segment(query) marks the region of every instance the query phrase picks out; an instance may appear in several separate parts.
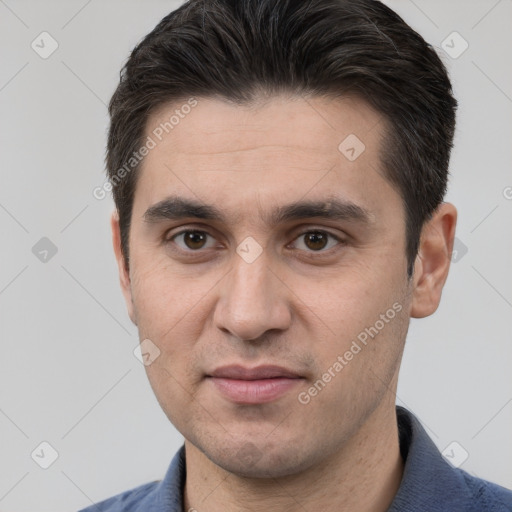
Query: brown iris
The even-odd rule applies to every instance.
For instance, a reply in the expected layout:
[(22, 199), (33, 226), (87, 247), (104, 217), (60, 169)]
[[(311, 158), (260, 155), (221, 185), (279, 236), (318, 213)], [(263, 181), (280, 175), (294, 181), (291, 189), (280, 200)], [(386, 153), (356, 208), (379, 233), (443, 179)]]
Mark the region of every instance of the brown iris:
[(314, 251), (324, 249), (327, 244), (328, 239), (328, 235), (324, 233), (318, 232), (311, 232), (304, 235), (304, 241), (307, 247)]
[(191, 231), (184, 233), (184, 241), (187, 247), (191, 249), (201, 249), (205, 245), (207, 236), (205, 233), (198, 231)]

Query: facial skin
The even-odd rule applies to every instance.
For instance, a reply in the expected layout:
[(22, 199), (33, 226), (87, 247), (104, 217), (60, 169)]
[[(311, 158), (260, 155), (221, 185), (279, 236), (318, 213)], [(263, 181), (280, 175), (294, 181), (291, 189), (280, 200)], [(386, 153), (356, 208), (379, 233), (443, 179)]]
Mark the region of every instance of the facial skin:
[[(160, 356), (146, 369), (150, 383), (166, 415), (186, 439), (187, 471), (185, 506), (201, 511), (232, 510), (387, 510), (399, 485), (403, 468), (399, 450), (394, 401), (398, 371), (410, 317), (423, 317), (435, 312), (448, 271), (456, 220), (455, 208), (445, 202), (425, 226), (413, 278), (408, 280), (405, 244), (405, 214), (399, 193), (385, 178), (378, 155), (386, 124), (365, 102), (354, 98), (337, 99), (278, 96), (249, 107), (240, 107), (221, 100), (198, 98), (198, 105), (145, 157), (137, 184), (129, 240), (130, 268), (127, 272), (120, 248), (117, 214), (112, 217), (113, 240), (130, 319), (138, 326), (140, 339), (149, 339), (160, 349)], [(284, 395), (267, 403), (239, 404), (225, 397), (208, 377), (216, 368), (233, 364), (251, 368), (269, 364), (282, 366), (301, 376)], [(292, 203), (308, 201), (330, 206), (332, 200), (355, 205), (344, 218), (306, 217), (271, 222), (270, 215)], [(171, 196), (217, 208), (223, 220), (192, 217), (167, 219), (145, 213)], [(395, 305), (395, 315), (348, 361), (339, 372), (332, 369), (365, 329), (375, 325)], [(361, 155), (351, 162), (337, 147), (352, 133), (366, 145)], [(236, 250), (250, 236), (261, 246), (262, 253), (250, 264)], [(148, 120), (147, 136), (180, 105), (165, 105)], [(331, 367), (331, 380), (313, 397), (308, 391)], [(203, 232), (187, 245), (183, 230)], [(304, 236), (324, 232), (324, 239)], [(311, 398), (306, 404), (298, 400), (306, 394)]]

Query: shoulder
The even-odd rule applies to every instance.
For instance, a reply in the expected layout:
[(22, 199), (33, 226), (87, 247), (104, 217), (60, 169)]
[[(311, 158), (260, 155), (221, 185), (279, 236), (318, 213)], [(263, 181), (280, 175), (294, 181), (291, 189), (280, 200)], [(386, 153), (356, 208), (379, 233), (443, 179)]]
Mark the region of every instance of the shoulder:
[(397, 407), (397, 415), (401, 453), (405, 463), (403, 477), (398, 491), (388, 512), (403, 512), (411, 510), (418, 512), (512, 512), (512, 491), (493, 483), (474, 476), (461, 468), (455, 467), (442, 455), (417, 418), (405, 409)]
[(81, 510), (78, 512), (156, 512), (160, 511), (173, 512), (181, 511), (182, 506), (184, 485), (186, 477), (185, 448), (183, 444), (173, 457), (163, 480), (155, 481), (139, 486), (95, 504)]
[(160, 482), (154, 481), (137, 487), (114, 496), (98, 503), (94, 504), (79, 511), (80, 512), (136, 512), (146, 510), (148, 506), (152, 504), (154, 500), (155, 490)]
[(463, 477), (466, 485), (471, 496), (471, 500), (474, 506), (473, 510), (480, 512), (484, 510), (487, 512), (512, 512), (512, 490), (507, 489), (496, 484), (470, 475), (464, 471), (460, 471)]

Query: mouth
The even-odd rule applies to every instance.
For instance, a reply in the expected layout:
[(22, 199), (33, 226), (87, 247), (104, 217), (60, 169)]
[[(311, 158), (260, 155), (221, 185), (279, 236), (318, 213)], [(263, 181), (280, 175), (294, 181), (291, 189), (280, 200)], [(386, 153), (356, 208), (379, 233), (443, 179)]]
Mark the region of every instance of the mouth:
[(271, 402), (284, 395), (305, 379), (295, 372), (279, 366), (270, 365), (248, 368), (237, 365), (220, 367), (207, 375), (207, 379), (212, 382), (216, 389), (224, 397), (230, 401), (239, 404), (258, 404)]

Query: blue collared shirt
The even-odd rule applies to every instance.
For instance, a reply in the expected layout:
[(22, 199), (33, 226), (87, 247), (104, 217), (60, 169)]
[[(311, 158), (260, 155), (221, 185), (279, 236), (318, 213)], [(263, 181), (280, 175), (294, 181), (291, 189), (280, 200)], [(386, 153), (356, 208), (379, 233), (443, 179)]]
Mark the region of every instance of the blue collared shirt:
[[(472, 476), (463, 470), (452, 467), (442, 456), (417, 419), (408, 410), (397, 406), (397, 415), (400, 438), (400, 450), (405, 463), (401, 484), (388, 512), (512, 512), (512, 491), (489, 482)], [(183, 493), (186, 473), (185, 456), (185, 449), (183, 445), (172, 460), (163, 480), (143, 485), (81, 510), (80, 512), (183, 512)]]

